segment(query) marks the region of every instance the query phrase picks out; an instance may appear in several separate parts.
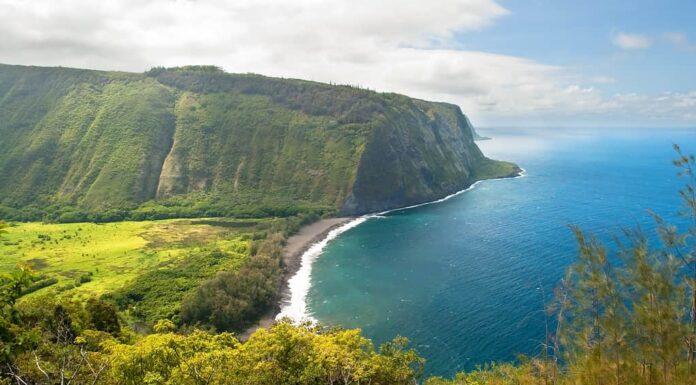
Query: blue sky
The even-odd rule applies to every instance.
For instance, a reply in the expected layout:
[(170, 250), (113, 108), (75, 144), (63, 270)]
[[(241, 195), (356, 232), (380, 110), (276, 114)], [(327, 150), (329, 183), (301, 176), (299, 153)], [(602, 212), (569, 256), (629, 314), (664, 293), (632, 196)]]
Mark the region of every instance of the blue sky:
[(417, 1), (389, 0), (115, 0), (98, 2), (90, 0), (0, 0), (0, 63), (74, 67), (142, 72), (153, 66), (175, 66), (193, 64), (215, 64), (231, 72), (249, 72), (361, 86), (460, 105), (476, 126), (603, 126), (696, 127), (696, 0), (650, 0), (439, 0)]
[[(696, 89), (696, 1), (689, 0), (675, 1), (641, 0), (585, 0), (581, 1), (559, 0), (510, 0), (498, 2), (511, 12), (489, 28), (471, 33), (459, 33), (457, 38), (462, 48), (525, 57), (544, 63), (572, 68), (588, 77), (609, 77), (615, 79), (615, 83), (598, 86), (610, 92), (625, 92), (654, 93), (668, 91), (686, 92)], [(640, 35), (652, 41), (646, 49), (623, 49), (612, 43), (612, 39), (619, 33)], [(669, 34), (682, 34), (691, 40), (691, 48), (677, 45), (669, 39)]]

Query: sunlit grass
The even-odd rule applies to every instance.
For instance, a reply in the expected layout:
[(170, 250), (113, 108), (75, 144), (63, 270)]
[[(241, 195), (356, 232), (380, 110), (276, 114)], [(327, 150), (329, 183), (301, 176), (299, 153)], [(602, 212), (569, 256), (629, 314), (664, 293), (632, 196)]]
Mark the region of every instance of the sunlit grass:
[[(45, 293), (49, 290), (80, 295), (98, 295), (123, 287), (125, 283), (146, 272), (170, 265), (201, 249), (217, 249), (227, 252), (232, 258), (227, 264), (231, 266), (239, 264), (248, 254), (250, 234), (258, 227), (259, 221), (221, 220), (212, 221), (200, 220), (163, 220), (159, 221), (125, 222), (102, 224), (87, 223), (65, 224), (19, 223), (10, 227), (0, 246), (0, 271), (11, 271), (18, 263), (29, 264), (39, 273), (49, 278), (56, 278), (58, 282), (36, 292)], [(83, 276), (89, 276), (92, 280), (79, 284), (75, 284)]]

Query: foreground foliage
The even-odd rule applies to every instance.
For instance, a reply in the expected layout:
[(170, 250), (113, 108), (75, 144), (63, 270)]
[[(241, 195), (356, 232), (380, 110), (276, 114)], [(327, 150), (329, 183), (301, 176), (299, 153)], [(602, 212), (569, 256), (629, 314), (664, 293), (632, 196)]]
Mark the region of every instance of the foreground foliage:
[(406, 340), (398, 339), (384, 345), (378, 350), (356, 330), (323, 330), (308, 325), (294, 326), (282, 322), (269, 329), (259, 329), (243, 345), (230, 333), (211, 334), (197, 329), (187, 334), (172, 333), (173, 323), (165, 321), (156, 324), (155, 334), (139, 337), (124, 329), (114, 330), (113, 317), (115, 309), (96, 312), (75, 302), (52, 303), (44, 298), (28, 307), (16, 307), (10, 303), (4, 303), (3, 309), (13, 309), (2, 335), (2, 375), (6, 380), (21, 384), (193, 384), (256, 384), (260, 385), (303, 384), (413, 384), (421, 371), (423, 362), (414, 351), (406, 349)]

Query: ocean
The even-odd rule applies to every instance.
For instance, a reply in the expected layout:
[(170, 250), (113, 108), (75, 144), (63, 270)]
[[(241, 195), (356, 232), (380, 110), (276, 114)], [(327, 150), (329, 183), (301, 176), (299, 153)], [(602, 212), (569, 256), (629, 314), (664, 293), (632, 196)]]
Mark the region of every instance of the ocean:
[(687, 153), (696, 153), (696, 131), (667, 129), (594, 129), (588, 130), (511, 129), (481, 132), (494, 139), (477, 143), (488, 157), (515, 162), (527, 171), (519, 178), (483, 181), (467, 191), (441, 202), (364, 218), (315, 250), (315, 260), (306, 273), (306, 314), (323, 324), (362, 329), (365, 335), (380, 344), (398, 335), (405, 336), (426, 360), (426, 374), (448, 376), (489, 362), (514, 360), (521, 354), (532, 356), (539, 354), (546, 323), (544, 308), (565, 270), (576, 259), (577, 249), (569, 226), (575, 225), (607, 242), (611, 246), (612, 236), (621, 234), (622, 228), (638, 226), (649, 235), (654, 229), (653, 219), (646, 213), (649, 209), (676, 223), (681, 222), (678, 190), (683, 184), (670, 160), (676, 157), (671, 145), (678, 142)]

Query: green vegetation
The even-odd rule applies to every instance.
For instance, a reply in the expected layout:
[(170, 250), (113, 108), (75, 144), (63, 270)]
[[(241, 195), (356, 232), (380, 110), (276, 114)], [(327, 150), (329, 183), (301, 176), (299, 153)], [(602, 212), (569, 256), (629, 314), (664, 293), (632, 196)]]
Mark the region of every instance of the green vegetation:
[(519, 174), (521, 170), (518, 166), (512, 163), (500, 161), (491, 161), (482, 163), (480, 167), (476, 171), (475, 176), (476, 180), (495, 179), (493, 178), (507, 177), (514, 176)]
[[(222, 331), (241, 331), (277, 304), (282, 272), (281, 251), (287, 236), (315, 217), (302, 216), (283, 219), (228, 219), (172, 220), (99, 224), (82, 223), (60, 224), (20, 223), (9, 227), (0, 242), (0, 272), (13, 273), (17, 262), (35, 271), (29, 283), (21, 289), (22, 301), (48, 295), (83, 301), (99, 296), (113, 303), (128, 323), (132, 324), (139, 330), (149, 330), (158, 320), (171, 319), (178, 325), (191, 324)], [(221, 280), (225, 281), (227, 291), (215, 291), (216, 296), (205, 297), (206, 301), (199, 301), (194, 298), (216, 286)], [(225, 303), (225, 315), (216, 310), (215, 317), (199, 312), (207, 306), (218, 306), (220, 301)], [(182, 304), (188, 304), (185, 320), (180, 315)]]
[[(413, 384), (422, 368), (423, 362), (414, 351), (406, 349), (406, 341), (398, 338), (377, 350), (356, 330), (320, 329), (306, 325), (298, 327), (285, 323), (257, 331), (243, 345), (230, 333), (213, 334), (185, 326), (180, 328), (181, 334), (174, 333), (178, 326), (170, 320), (161, 319), (153, 326), (154, 334), (139, 335), (124, 326), (113, 303), (93, 297), (85, 300), (67, 296), (55, 296), (45, 291), (22, 297), (25, 290), (35, 281), (36, 275), (29, 267), (21, 266), (0, 276), (0, 383), (85, 384), (229, 384), (316, 384), (337, 383)], [(222, 278), (222, 283), (233, 290), (217, 294), (214, 300), (226, 303), (221, 316), (207, 320), (196, 320), (198, 326), (232, 329), (249, 321), (242, 318), (245, 314), (265, 311), (263, 299), (276, 303), (277, 283), (280, 272), (280, 242), (305, 222), (314, 219), (306, 217), (269, 222), (263, 227), (269, 235), (258, 234), (263, 240), (250, 249), (252, 254), (235, 274), (228, 272), (220, 273), (197, 289), (205, 293)], [(206, 310), (207, 304), (199, 305), (195, 300), (186, 305)], [(258, 295), (258, 288), (269, 282), (261, 299)], [(224, 222), (233, 227), (240, 223)], [(242, 280), (228, 280), (228, 275)], [(203, 298), (197, 291), (193, 297)], [(227, 324), (216, 324), (220, 319)]]
[[(282, 323), (268, 330), (260, 329), (243, 345), (230, 334), (213, 334), (185, 327), (180, 330), (189, 334), (175, 334), (178, 325), (195, 325), (220, 331), (241, 329), (275, 302), (281, 269), (280, 254), (283, 240), (308, 218), (276, 221), (172, 221), (99, 225), (48, 225), (24, 224), (8, 229), (4, 221), (0, 226), (5, 247), (17, 253), (22, 243), (35, 238), (21, 257), (49, 272), (52, 260), (38, 260), (32, 250), (51, 245), (53, 259), (70, 253), (60, 247), (100, 249), (112, 257), (142, 249), (145, 238), (154, 252), (181, 250), (175, 256), (109, 294), (130, 315), (150, 322), (156, 334), (138, 336), (123, 327), (115, 305), (102, 299), (47, 295), (42, 287), (27, 295), (30, 288), (51, 277), (38, 278), (29, 268), (7, 269), (0, 283), (0, 336), (4, 379), (20, 383), (68, 383), (119, 384), (220, 384), (233, 382), (243, 384), (411, 384), (417, 381), (424, 362), (399, 338), (377, 351), (357, 330), (325, 330)], [(450, 380), (430, 378), (427, 385), (520, 384), (692, 384), (696, 378), (696, 289), (696, 257), (691, 239), (696, 227), (683, 234), (657, 217), (663, 248), (653, 251), (640, 233), (626, 232), (627, 241), (620, 249), (621, 264), (614, 266), (606, 248), (576, 229), (581, 258), (568, 272), (550, 309), (557, 318), (557, 332), (549, 334), (542, 355), (516, 365), (504, 364), (485, 367)], [(676, 164), (690, 182), (681, 194), (692, 218), (696, 220), (695, 159), (681, 154)], [(75, 283), (108, 285), (109, 277), (80, 274)], [(176, 306), (168, 308), (180, 295), (186, 295), (179, 319)], [(85, 267), (84, 260), (60, 259), (66, 266)], [(70, 226), (92, 226), (110, 231), (84, 230)], [(202, 239), (213, 248), (192, 247)], [(120, 247), (117, 236), (132, 240)]]
[[(171, 263), (138, 276), (127, 285), (102, 297), (55, 295), (43, 287), (26, 293), (42, 279), (26, 265), (4, 271), (0, 279), (0, 382), (24, 384), (282, 384), (414, 384), (420, 382), (424, 363), (401, 337), (377, 349), (356, 330), (328, 329), (306, 325), (294, 326), (283, 321), (268, 329), (259, 329), (243, 344), (225, 330), (239, 330), (274, 304), (281, 266), (280, 257), (283, 240), (312, 217), (301, 217), (281, 220), (247, 221), (231, 220), (173, 221), (139, 224), (137, 235), (148, 234), (159, 247), (172, 247), (172, 235), (180, 248), (193, 238), (205, 237), (216, 249), (195, 249), (193, 255), (170, 258)], [(425, 378), (425, 385), (625, 384), (638, 385), (689, 385), (696, 382), (696, 261), (693, 236), (696, 228), (678, 229), (655, 216), (662, 245), (656, 249), (640, 231), (626, 231), (614, 254), (596, 240), (575, 228), (580, 258), (568, 271), (547, 311), (555, 317), (555, 331), (549, 331), (541, 355), (514, 363), (490, 364), (468, 373), (459, 373), (453, 379)], [(689, 182), (681, 192), (688, 215), (696, 222), (696, 158), (682, 155), (678, 147), (679, 157), (674, 163)], [(235, 238), (249, 241), (245, 258), (230, 265), (223, 263), (231, 246), (212, 229), (201, 231), (201, 227), (232, 229)], [(24, 224), (12, 227), (0, 221), (0, 238), (11, 247), (19, 233), (55, 225)], [(137, 334), (125, 326), (124, 319), (138, 316), (151, 323), (154, 334)], [(134, 237), (133, 222), (114, 225), (94, 225)], [(33, 247), (54, 241), (51, 234), (33, 234), (37, 240)], [(179, 313), (161, 305), (177, 303), (180, 296), (186, 297)], [(113, 299), (135, 301), (121, 306), (127, 316), (120, 315)], [(108, 245), (111, 238), (106, 236), (95, 240)], [(176, 294), (163, 287), (185, 288)], [(97, 276), (83, 285), (102, 280)], [(139, 306), (147, 310), (137, 315)]]
[(217, 331), (238, 330), (250, 326), (249, 321), (258, 319), (266, 312), (275, 306), (279, 299), (278, 290), (281, 284), (282, 270), (282, 247), (284, 239), (282, 233), (274, 233), (256, 247), (253, 256), (237, 270), (232, 271), (228, 270), (219, 272), (212, 278), (204, 282), (190, 295), (186, 297), (182, 305), (182, 321), (187, 324), (212, 325)]
[[(214, 329), (239, 331), (251, 324), (277, 303), (282, 272), (282, 248), (288, 236), (317, 217), (305, 215), (279, 219), (224, 219), (171, 220), (98, 224), (83, 223), (60, 224), (20, 223), (9, 227), (0, 241), (0, 273), (12, 273), (18, 263), (35, 271), (29, 284), (22, 289), (23, 299), (48, 295), (83, 300), (98, 296), (113, 302), (129, 323), (133, 324), (140, 330), (148, 330), (160, 319), (171, 319), (178, 325), (186, 323)], [(192, 297), (213, 286), (213, 282), (224, 278), (228, 281), (227, 292), (217, 292), (216, 301), (227, 301), (226, 311), (234, 316), (235, 321), (221, 325), (212, 318), (192, 315), (182, 321), (180, 314), (182, 303), (192, 303)], [(208, 301), (195, 302), (199, 309)]]
[(219, 220), (212, 225), (206, 220), (166, 220), (160, 221), (126, 222), (102, 224), (85, 223), (63, 224), (19, 223), (9, 227), (0, 244), (0, 271), (10, 272), (18, 262), (30, 265), (45, 279), (53, 279), (55, 283), (45, 290), (80, 295), (98, 295), (118, 289), (148, 271), (170, 269), (193, 259), (192, 255), (203, 255), (213, 249), (225, 254), (224, 267), (238, 266), (248, 255), (250, 244), (255, 232), (262, 231), (269, 225), (270, 221), (242, 220)]
[(0, 217), (10, 220), (61, 222), (104, 222), (205, 217), (255, 217), (292, 216), (301, 213), (361, 213), (435, 199), (464, 188), (478, 179), (510, 175), (510, 169), (498, 170), (495, 162), (485, 158), (474, 143), (470, 124), (457, 106), (415, 100), (404, 96), (298, 80), (269, 78), (257, 75), (228, 74), (211, 66), (154, 69), (143, 74), (0, 65)]
[(3, 317), (5, 332), (1, 334), (4, 355), (0, 358), (4, 383), (81, 384), (226, 384), (271, 385), (294, 384), (413, 384), (422, 366), (422, 362), (413, 350), (406, 350), (404, 339), (397, 339), (375, 351), (370, 341), (361, 336), (358, 330), (322, 330), (307, 326), (296, 327), (284, 323), (255, 332), (243, 345), (231, 333), (221, 333), (216, 335), (197, 330), (187, 334), (173, 334), (166, 322), (158, 323), (158, 333), (145, 336), (136, 336), (125, 329), (107, 331), (99, 329), (99, 324), (91, 310), (73, 302), (56, 303), (49, 300), (35, 301), (31, 307), (11, 304), (11, 298), (3, 298), (2, 309), (11, 309), (15, 317)]
[[(259, 329), (243, 344), (225, 330), (240, 329), (277, 299), (273, 288), (280, 276), (280, 252), (283, 240), (311, 217), (298, 218), (260, 221), (204, 221), (198, 225), (220, 227), (255, 229), (248, 255), (237, 267), (220, 268), (216, 263), (218, 251), (200, 257), (178, 258), (171, 269), (177, 273), (149, 287), (154, 289), (185, 276), (189, 270), (203, 271), (207, 265), (224, 271), (201, 281), (189, 290), (179, 315), (151, 322), (153, 334), (136, 334), (126, 326), (111, 298), (127, 298), (133, 289), (157, 278), (147, 275), (119, 294), (97, 297), (57, 296), (42, 288), (27, 296), (27, 289), (37, 282), (37, 274), (23, 264), (0, 275), (0, 369), (4, 383), (141, 384), (371, 384), (404, 385), (419, 383), (424, 363), (401, 337), (377, 349), (356, 330), (326, 329), (307, 325), (293, 326), (283, 321), (268, 329)], [(452, 379), (424, 378), (425, 385), (625, 384), (630, 385), (690, 385), (696, 381), (696, 158), (683, 155), (677, 146), (679, 157), (674, 163), (689, 182), (681, 192), (688, 217), (695, 222), (683, 231), (655, 216), (662, 245), (655, 249), (639, 231), (626, 231), (614, 254), (596, 240), (575, 228), (580, 258), (568, 271), (547, 311), (555, 317), (555, 331), (550, 330), (540, 355), (514, 364), (491, 364), (468, 373), (459, 373)], [(9, 239), (16, 229), (0, 222), (0, 235)], [(150, 226), (193, 226), (185, 221), (167, 221)], [(152, 312), (142, 316), (151, 320), (165, 313)], [(133, 302), (126, 307), (126, 314), (135, 312)], [(166, 291), (158, 300), (173, 300)]]
[[(357, 331), (280, 323), (268, 329), (259, 329), (243, 344), (231, 332), (243, 331), (276, 305), (283, 271), (282, 248), (287, 237), (319, 214), (341, 212), (351, 214), (385, 209), (428, 200), (459, 190), (480, 179), (515, 175), (516, 165), (486, 159), (473, 142), (471, 126), (458, 107), (348, 87), (250, 75), (230, 75), (214, 67), (155, 68), (144, 74), (136, 74), (0, 65), (0, 218), (66, 223), (0, 223), (0, 384), (343, 384), (402, 385), (419, 383), (424, 363), (401, 337), (377, 349)], [(572, 384), (683, 385), (696, 384), (696, 159), (679, 154), (675, 164), (689, 184), (680, 192), (693, 226), (684, 231), (656, 217), (661, 245), (657, 248), (639, 231), (626, 231), (614, 252), (576, 228), (580, 259), (568, 271), (547, 311), (553, 318), (541, 354), (514, 364), (491, 364), (452, 379), (424, 378), (426, 385)]]

